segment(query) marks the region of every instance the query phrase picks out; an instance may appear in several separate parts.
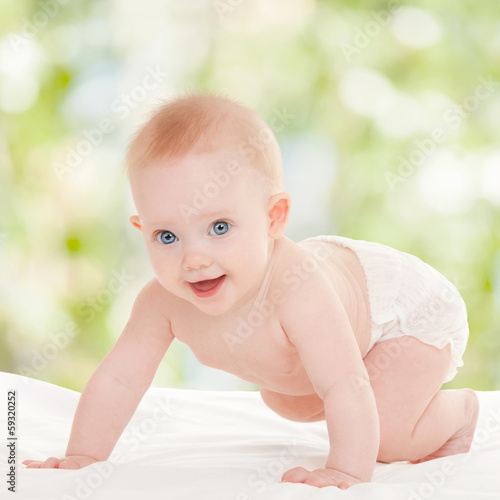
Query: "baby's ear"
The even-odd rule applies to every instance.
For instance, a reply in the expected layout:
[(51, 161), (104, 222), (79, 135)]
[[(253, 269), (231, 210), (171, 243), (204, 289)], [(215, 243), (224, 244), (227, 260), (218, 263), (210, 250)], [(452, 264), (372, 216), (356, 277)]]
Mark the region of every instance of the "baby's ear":
[(133, 226), (140, 230), (142, 230), (142, 227), (140, 223), (140, 219), (139, 219), (138, 215), (132, 215), (129, 220)]
[(284, 235), (290, 210), (291, 201), (290, 194), (283, 192), (272, 195), (269, 201), (268, 208), (268, 212), (270, 220), (269, 235), (271, 238), (276, 239)]

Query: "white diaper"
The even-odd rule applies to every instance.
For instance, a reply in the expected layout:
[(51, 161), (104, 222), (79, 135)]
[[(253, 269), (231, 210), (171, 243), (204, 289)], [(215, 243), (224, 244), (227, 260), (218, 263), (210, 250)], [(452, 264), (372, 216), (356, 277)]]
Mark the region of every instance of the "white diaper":
[(332, 242), (351, 249), (357, 256), (365, 273), (371, 312), (372, 336), (367, 352), (378, 342), (407, 335), (412, 336), (425, 343), (441, 348), (451, 343), (451, 361), (445, 382), (452, 380), (457, 372), (457, 368), (463, 365), (462, 355), (464, 353), (469, 333), (466, 306), (456, 287), (435, 269), (415, 256), (378, 243), (337, 236), (323, 235), (307, 239)]

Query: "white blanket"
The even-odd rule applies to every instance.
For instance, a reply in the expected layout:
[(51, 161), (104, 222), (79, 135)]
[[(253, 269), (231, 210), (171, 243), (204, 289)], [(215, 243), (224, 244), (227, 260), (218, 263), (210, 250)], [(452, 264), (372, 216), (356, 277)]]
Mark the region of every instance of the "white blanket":
[[(500, 498), (500, 391), (479, 393), (481, 411), (471, 453), (452, 456), (416, 465), (407, 463), (377, 464), (372, 482), (357, 485), (343, 492), (335, 487), (319, 488), (301, 484), (279, 483), (282, 473), (296, 465), (311, 469), (324, 466), (329, 446), (325, 422), (295, 423), (279, 417), (264, 405), (258, 392), (208, 391), (151, 388), (146, 394), (108, 461), (75, 471), (25, 469), (20, 462), (26, 459), (43, 459), (64, 454), (79, 393), (53, 385), (0, 371), (0, 478), (0, 498), (15, 498), (19, 500), (56, 500), (201, 499), (205, 500), (290, 499), (368, 499), (373, 500), (467, 499)], [(10, 450), (7, 432), (7, 391), (16, 389), (16, 456), (17, 460), (16, 495), (10, 496), (8, 478)]]

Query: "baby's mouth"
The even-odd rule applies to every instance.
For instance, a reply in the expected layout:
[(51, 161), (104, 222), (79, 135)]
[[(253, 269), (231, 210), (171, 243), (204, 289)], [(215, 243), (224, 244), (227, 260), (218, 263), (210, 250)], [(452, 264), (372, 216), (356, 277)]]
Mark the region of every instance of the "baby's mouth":
[(199, 296), (209, 296), (215, 294), (224, 280), (226, 275), (223, 275), (219, 277), (214, 279), (200, 281), (193, 283), (189, 283), (194, 292)]

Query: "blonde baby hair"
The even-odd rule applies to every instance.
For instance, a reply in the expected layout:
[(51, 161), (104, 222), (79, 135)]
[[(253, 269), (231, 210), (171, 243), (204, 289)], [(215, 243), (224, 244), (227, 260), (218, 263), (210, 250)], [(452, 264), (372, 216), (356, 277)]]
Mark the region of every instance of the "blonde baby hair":
[(256, 170), (261, 172), (271, 183), (273, 191), (277, 192), (283, 188), (283, 179), (281, 153), (275, 136), (269, 127), (257, 113), (226, 97), (199, 93), (184, 96), (161, 102), (148, 119), (133, 136), (128, 148), (126, 158), (126, 166), (128, 175), (141, 169), (158, 160), (168, 160), (182, 158), (189, 153), (206, 153), (226, 149), (233, 150), (245, 156)]

